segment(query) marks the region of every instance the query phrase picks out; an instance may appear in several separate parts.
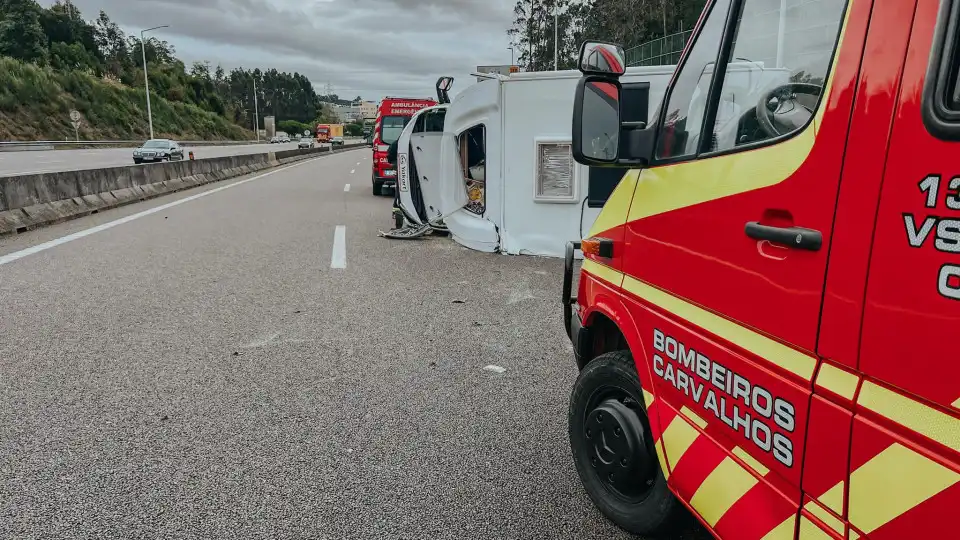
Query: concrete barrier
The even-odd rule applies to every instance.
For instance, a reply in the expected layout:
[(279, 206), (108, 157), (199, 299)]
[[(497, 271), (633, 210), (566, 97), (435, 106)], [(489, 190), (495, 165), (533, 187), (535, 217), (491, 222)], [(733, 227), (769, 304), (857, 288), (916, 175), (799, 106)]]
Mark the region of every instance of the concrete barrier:
[(358, 143), (333, 151), (328, 147), (242, 155), (215, 158), (85, 170), (44, 173), (0, 178), (0, 235), (18, 232), (98, 212), (102, 210), (217, 181), (253, 173), (268, 168), (324, 154), (363, 147)]

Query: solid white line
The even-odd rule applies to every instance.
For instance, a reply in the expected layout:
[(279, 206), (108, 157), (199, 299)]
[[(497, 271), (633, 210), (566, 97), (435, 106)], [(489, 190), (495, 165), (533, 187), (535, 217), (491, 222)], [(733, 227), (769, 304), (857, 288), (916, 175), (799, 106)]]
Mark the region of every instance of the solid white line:
[(92, 235), (164, 210), (229, 189), (311, 162), (319, 158), (315, 158), (302, 161), (253, 177), (197, 194), (112, 221), (62, 237), (27, 248), (23, 250), (0, 256), (0, 266), (13, 262), (20, 259), (84, 237)]
[(334, 242), (332, 250), (331, 268), (338, 269), (346, 269), (346, 249), (345, 226), (341, 225), (337, 225), (335, 231)]
[(350, 185), (351, 184), (347, 183), (344, 188), (344, 192), (349, 192), (350, 190)]

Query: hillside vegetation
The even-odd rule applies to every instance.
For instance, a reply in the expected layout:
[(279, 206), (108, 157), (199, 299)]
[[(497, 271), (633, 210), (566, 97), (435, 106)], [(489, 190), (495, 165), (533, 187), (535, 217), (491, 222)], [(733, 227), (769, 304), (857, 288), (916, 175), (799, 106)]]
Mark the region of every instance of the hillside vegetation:
[(59, 0), (49, 8), (43, 8), (34, 0), (0, 0), (0, 140), (58, 140), (75, 138), (68, 111), (75, 108), (81, 115), (80, 139), (141, 139), (149, 135), (145, 98), (142, 54), (146, 56), (155, 134), (183, 140), (254, 139), (254, 85), (262, 130), (264, 115), (305, 127), (332, 119), (324, 100), (341, 101), (337, 95), (318, 96), (306, 75), (268, 70), (236, 68), (228, 71), (205, 62), (194, 63), (189, 69), (176, 57), (173, 45), (152, 37), (141, 43), (139, 37), (129, 36), (101, 10), (95, 21), (87, 21), (70, 0)]
[[(0, 140), (73, 140), (76, 135), (68, 114), (73, 108), (81, 113), (80, 140), (135, 140), (149, 137), (144, 92), (79, 71), (58, 72), (50, 68), (28, 64), (9, 58), (0, 57)], [(242, 140), (255, 138), (254, 132), (241, 127), (221, 116), (192, 104), (172, 102), (154, 94), (151, 101), (155, 136), (189, 140)]]

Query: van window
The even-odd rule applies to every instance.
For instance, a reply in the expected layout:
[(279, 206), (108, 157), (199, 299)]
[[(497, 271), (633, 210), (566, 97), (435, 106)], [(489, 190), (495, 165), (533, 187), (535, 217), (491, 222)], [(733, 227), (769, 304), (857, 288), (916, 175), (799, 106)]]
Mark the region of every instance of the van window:
[(793, 133), (805, 127), (812, 118), (822, 95), (834, 54), (847, 0), (809, 0), (804, 2), (775, 0), (746, 0), (736, 23), (731, 58), (727, 64), (712, 134), (713, 139), (706, 151), (723, 151)]
[(936, 29), (923, 92), (922, 105), (923, 119), (928, 131), (937, 137), (946, 140), (960, 140), (960, 0), (945, 0), (941, 2), (939, 18)]
[(458, 136), (459, 156), (462, 175), (468, 196), (468, 204), (463, 208), (474, 214), (481, 215), (485, 214), (485, 177), (486, 167), (485, 127), (482, 123), (470, 128)]
[(707, 99), (728, 13), (731, 0), (717, 0), (711, 8), (702, 31), (693, 45), (675, 80), (668, 102), (658, 138), (657, 158), (668, 159), (696, 154), (707, 104)]
[(428, 112), (424, 116), (424, 126), (423, 131), (429, 133), (434, 133), (443, 132), (445, 115), (446, 109), (440, 109)]

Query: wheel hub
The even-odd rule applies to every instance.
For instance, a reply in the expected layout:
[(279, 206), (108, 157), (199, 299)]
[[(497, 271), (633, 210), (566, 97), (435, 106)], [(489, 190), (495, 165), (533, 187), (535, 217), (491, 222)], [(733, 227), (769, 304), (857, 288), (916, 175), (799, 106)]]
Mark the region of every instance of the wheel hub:
[(654, 461), (647, 448), (644, 427), (637, 415), (630, 407), (616, 399), (608, 399), (589, 412), (585, 423), (584, 432), (588, 445), (591, 464), (598, 475), (608, 486), (626, 496), (635, 496), (645, 491), (652, 476)]

